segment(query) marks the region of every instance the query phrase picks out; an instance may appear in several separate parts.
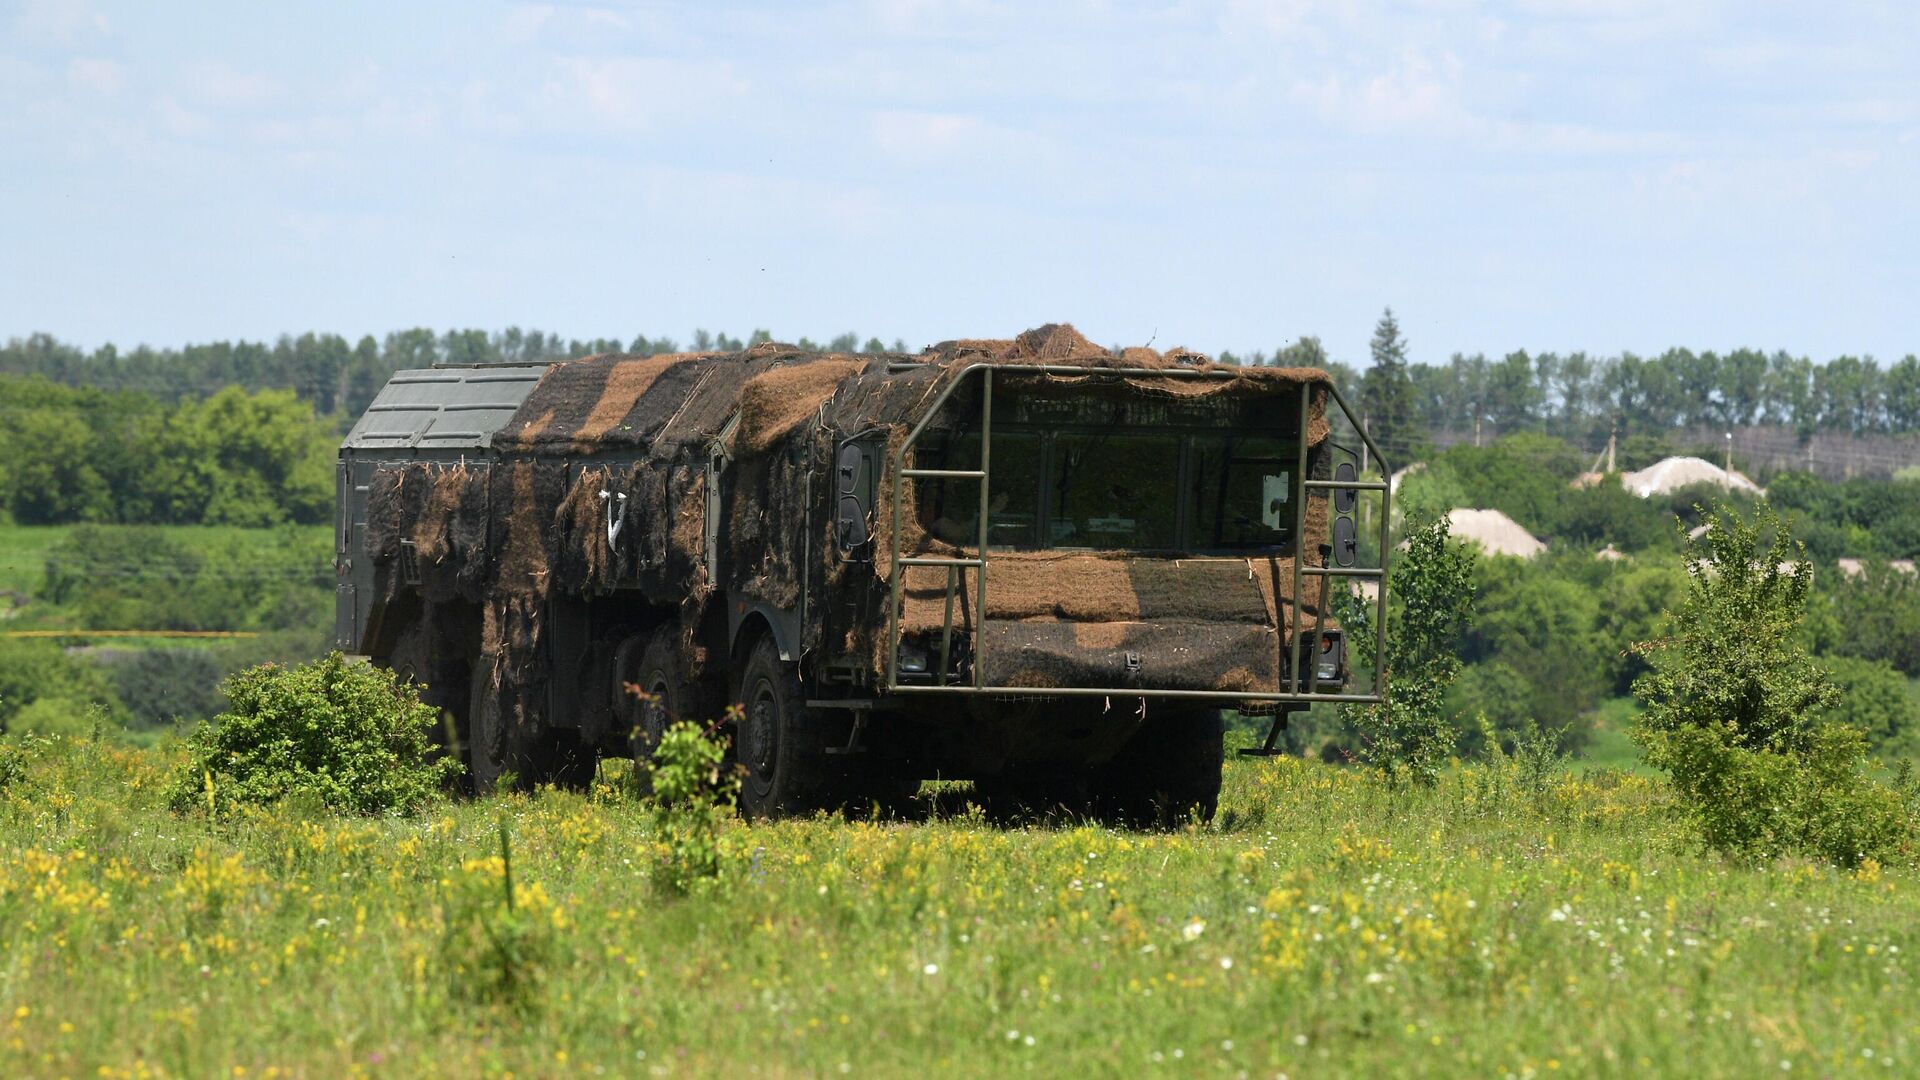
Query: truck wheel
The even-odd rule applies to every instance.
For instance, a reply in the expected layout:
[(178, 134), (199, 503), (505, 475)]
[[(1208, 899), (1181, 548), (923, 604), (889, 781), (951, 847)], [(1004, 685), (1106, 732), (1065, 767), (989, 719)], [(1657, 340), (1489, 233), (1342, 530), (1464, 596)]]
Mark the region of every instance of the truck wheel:
[(468, 766), (475, 795), (493, 794), (505, 773), (512, 772), (517, 790), (530, 790), (542, 783), (577, 789), (588, 787), (597, 771), (597, 759), (591, 748), (580, 745), (570, 731), (528, 733), (508, 721), (498, 691), (492, 686), (492, 666), (484, 657), (474, 662), (470, 686)]
[(791, 667), (781, 660), (770, 636), (758, 639), (741, 671), (736, 698), (742, 707), (734, 737), (735, 757), (744, 769), (740, 798), (742, 812), (753, 818), (802, 815), (837, 806), (834, 774), (817, 719), (805, 707), (801, 685)]
[(1093, 779), (1094, 811), (1101, 819), (1133, 828), (1172, 827), (1185, 823), (1196, 810), (1200, 821), (1211, 822), (1218, 805), (1223, 764), (1223, 729), (1218, 709), (1150, 708), (1147, 719), (1116, 757), (1099, 770)]
[[(616, 713), (628, 727), (627, 742), (634, 764), (634, 778), (641, 794), (650, 794), (652, 787), (649, 763), (668, 726), (682, 719), (691, 719), (687, 711), (689, 693), (670, 634), (662, 628), (648, 635), (636, 660), (619, 672), (620, 685), (616, 689), (620, 706)], [(643, 696), (635, 695), (630, 688), (637, 688)]]
[(472, 667), (469, 701), (468, 768), (474, 794), (482, 796), (492, 794), (502, 774), (513, 767), (506, 744), (506, 732), (498, 696), (491, 684), (491, 663), (483, 656), (475, 661)]
[(1028, 766), (975, 780), (975, 798), (992, 820), (1004, 824), (1016, 824), (1031, 821), (1069, 822), (1086, 817), (1089, 805), (1088, 781), (1083, 775), (1063, 766)]
[(467, 657), (450, 655), (443, 639), (423, 617), (407, 627), (399, 636), (391, 655), (374, 658), (376, 663), (391, 670), (400, 682), (414, 684), (421, 701), (437, 710), (439, 719), (426, 734), (432, 746), (431, 757), (436, 760), (450, 752), (458, 752), (460, 741), (466, 737), (471, 698), (469, 691), (471, 663)]

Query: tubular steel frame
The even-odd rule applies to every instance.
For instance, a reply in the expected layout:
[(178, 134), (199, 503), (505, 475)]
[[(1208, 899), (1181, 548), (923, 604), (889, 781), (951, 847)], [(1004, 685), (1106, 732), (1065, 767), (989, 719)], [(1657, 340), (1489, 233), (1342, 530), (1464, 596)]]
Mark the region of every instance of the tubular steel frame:
[[(1272, 703), (1378, 703), (1385, 699), (1385, 645), (1391, 487), (1386, 481), (1311, 479), (1307, 471), (1308, 429), (1313, 383), (1301, 382), (1298, 466), (1303, 481), (1294, 514), (1293, 592), (1289, 605), (1291, 662), (1284, 684), (1307, 689), (1267, 693), (1116, 687), (1033, 687), (989, 686), (986, 682), (985, 647), (992, 418), (994, 373), (1071, 376), (1233, 378), (1234, 372), (1216, 370), (1082, 367), (1066, 365), (1011, 365), (976, 363), (961, 370), (939, 393), (893, 453), (891, 462), (892, 522), (889, 539), (889, 647), (884, 692), (906, 694), (1090, 696), (1186, 699)], [(1369, 693), (1321, 693), (1318, 662), (1304, 681), (1300, 676), (1305, 624), (1301, 593), (1307, 577), (1373, 579), (1379, 584), (1375, 605), (1375, 660)], [(901, 555), (904, 484), (908, 478), (975, 480), (979, 483), (977, 555), (968, 559)], [(1380, 492), (1379, 567), (1306, 567), (1305, 520), (1309, 492), (1325, 490), (1330, 500), (1336, 490)], [(913, 566), (946, 567), (945, 608), (935, 685), (907, 685), (898, 681), (904, 571)], [(978, 371), (981, 380), (979, 470), (906, 468), (906, 456), (954, 393)], [(947, 685), (954, 632), (954, 599), (964, 600), (966, 570), (975, 569), (971, 685)], [(1366, 445), (1384, 476), (1390, 475), (1384, 456), (1338, 390), (1327, 384), (1329, 394)], [(1328, 588), (1323, 584), (1312, 630), (1316, 649), (1325, 631)]]

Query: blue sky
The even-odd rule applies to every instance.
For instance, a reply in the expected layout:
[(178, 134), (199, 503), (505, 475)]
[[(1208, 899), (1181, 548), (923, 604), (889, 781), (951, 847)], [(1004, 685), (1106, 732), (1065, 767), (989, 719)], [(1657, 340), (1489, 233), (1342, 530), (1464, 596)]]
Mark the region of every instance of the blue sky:
[(0, 338), (41, 329), (80, 343), (159, 344), (317, 329), (354, 335), (409, 326), (536, 326), (579, 336), (771, 328), (782, 338), (852, 331), (920, 344), (1068, 320), (1099, 341), (1252, 351), (1318, 333), (1338, 359), (1360, 360), (1381, 306), (1392, 304), (1420, 362), (1460, 351), (1762, 347), (1894, 359), (1920, 345), (1920, 4), (1566, 0), (1128, 4), (897, 0), (828, 4), (136, 3), (18, 0), (0, 7)]

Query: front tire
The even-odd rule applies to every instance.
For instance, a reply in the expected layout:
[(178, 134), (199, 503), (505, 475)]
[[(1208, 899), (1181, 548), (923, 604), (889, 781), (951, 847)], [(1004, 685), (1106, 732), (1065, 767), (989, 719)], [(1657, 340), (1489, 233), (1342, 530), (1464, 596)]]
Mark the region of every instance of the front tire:
[(1217, 811), (1224, 759), (1223, 725), (1218, 709), (1173, 708), (1151, 710), (1140, 728), (1114, 758), (1098, 770), (1093, 778), (1094, 812), (1103, 820), (1133, 828), (1176, 827), (1195, 815), (1201, 823), (1210, 822)]
[(838, 806), (837, 769), (830, 763), (818, 718), (806, 708), (802, 686), (792, 667), (780, 659), (773, 639), (763, 636), (755, 643), (741, 672), (734, 698), (741, 706), (734, 737), (735, 755), (744, 772), (740, 794), (741, 811), (750, 818), (797, 816)]

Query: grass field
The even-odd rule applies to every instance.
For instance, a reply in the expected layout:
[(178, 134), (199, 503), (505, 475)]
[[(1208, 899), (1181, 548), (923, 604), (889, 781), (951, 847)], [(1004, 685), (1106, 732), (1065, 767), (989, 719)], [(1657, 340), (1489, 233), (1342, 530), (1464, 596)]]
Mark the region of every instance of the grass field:
[(35, 740), (0, 805), (0, 1076), (48, 1076), (1066, 1075), (1758, 1075), (1913, 1075), (1920, 1060), (1920, 1005), (1908, 964), (1920, 941), (1920, 882), (1910, 869), (1731, 865), (1682, 843), (1652, 782), (1619, 772), (1553, 776), (1530, 788), (1517, 773), (1458, 768), (1433, 792), (1392, 791), (1362, 772), (1287, 759), (1231, 762), (1221, 817), (1212, 827), (1149, 835), (1076, 825), (999, 829), (963, 812), (915, 824), (817, 821), (726, 827), (726, 873), (711, 888), (676, 898), (649, 883), (657, 843), (639, 806), (613, 788), (446, 804), (419, 819), (366, 821), (287, 809), (222, 823), (161, 808), (168, 752)]

